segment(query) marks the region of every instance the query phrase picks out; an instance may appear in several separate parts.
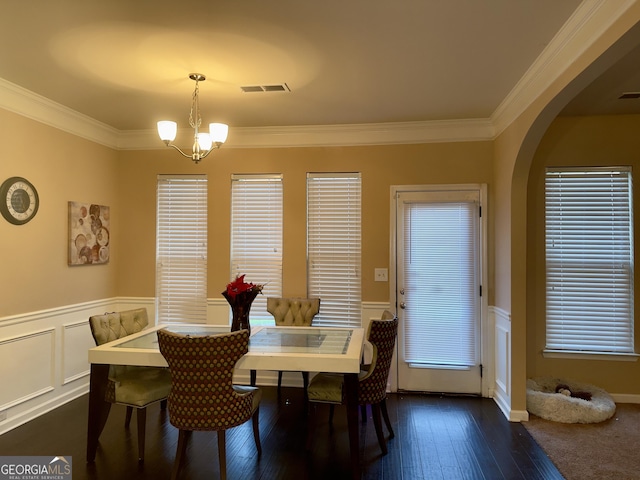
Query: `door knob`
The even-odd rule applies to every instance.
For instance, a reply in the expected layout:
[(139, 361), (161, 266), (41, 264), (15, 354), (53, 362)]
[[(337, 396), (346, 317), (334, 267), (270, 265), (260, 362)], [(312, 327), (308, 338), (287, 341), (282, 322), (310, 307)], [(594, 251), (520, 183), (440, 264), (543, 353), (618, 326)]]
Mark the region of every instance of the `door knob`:
[(406, 307), (406, 306), (405, 302), (401, 302), (400, 304), (400, 308), (403, 309), (407, 308)]

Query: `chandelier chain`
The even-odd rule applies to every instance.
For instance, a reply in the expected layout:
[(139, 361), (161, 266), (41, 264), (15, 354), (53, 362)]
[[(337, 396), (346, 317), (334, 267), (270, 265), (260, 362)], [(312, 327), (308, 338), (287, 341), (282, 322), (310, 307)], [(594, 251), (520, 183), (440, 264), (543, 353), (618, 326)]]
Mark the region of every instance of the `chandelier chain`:
[[(189, 117), (189, 123), (192, 128), (198, 129), (201, 125), (201, 117), (199, 107), (199, 85), (198, 80), (195, 80), (195, 88), (192, 97), (192, 102), (191, 109)], [(195, 122), (194, 119), (194, 110), (195, 112)]]

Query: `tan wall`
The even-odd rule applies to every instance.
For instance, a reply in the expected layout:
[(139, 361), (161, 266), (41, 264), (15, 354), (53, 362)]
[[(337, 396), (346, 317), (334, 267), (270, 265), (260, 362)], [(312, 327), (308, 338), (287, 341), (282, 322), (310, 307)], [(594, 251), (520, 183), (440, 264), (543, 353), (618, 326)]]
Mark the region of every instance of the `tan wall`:
[[(589, 166), (632, 165), (636, 174), (640, 165), (640, 116), (612, 116), (608, 117), (581, 117), (559, 118), (554, 121), (543, 138), (535, 154), (530, 172), (528, 194), (527, 228), (529, 243), (527, 254), (527, 373), (528, 377), (548, 375), (580, 380), (598, 385), (612, 392), (621, 393), (638, 393), (640, 386), (640, 364), (636, 362), (544, 358), (541, 353), (545, 345), (545, 277), (544, 220), (544, 170), (546, 166)], [(634, 211), (640, 211), (640, 193), (637, 188), (634, 197)], [(635, 237), (640, 238), (640, 221), (636, 217), (635, 228)], [(640, 283), (636, 272), (635, 295), (638, 299)], [(640, 345), (636, 334), (636, 351)]]
[(408, 184), (487, 183), (491, 192), (492, 166), (492, 142), (467, 142), (451, 144), (439, 144), (353, 147), (242, 149), (222, 148), (196, 166), (172, 150), (136, 151), (120, 152), (119, 195), (124, 210), (121, 234), (131, 240), (124, 243), (119, 251), (124, 264), (118, 278), (119, 296), (154, 296), (155, 214), (155, 190), (157, 174), (180, 173), (207, 173), (209, 181), (209, 252), (208, 297), (217, 299), (229, 280), (230, 210), (230, 177), (232, 173), (282, 173), (284, 177), (284, 295), (305, 295), (306, 289), (306, 172), (357, 171), (362, 172), (363, 186), (362, 262), (363, 270), (362, 296), (364, 301), (389, 301), (389, 283), (374, 281), (374, 268), (389, 267), (389, 228), (390, 186)]
[[(2, 154), (0, 161), (0, 182), (12, 176), (23, 176), (36, 187), (40, 200), (39, 211), (28, 224), (17, 226), (9, 223), (0, 216), (0, 263), (2, 274), (0, 282), (0, 317), (78, 303), (94, 299), (108, 298), (116, 295), (116, 261), (107, 265), (72, 267), (67, 266), (68, 238), (68, 201), (92, 202), (110, 206), (115, 217), (121, 214), (116, 194), (117, 152), (7, 111), (0, 110), (0, 142)], [(116, 246), (112, 254), (117, 258), (119, 254)], [(116, 227), (113, 235), (120, 235)]]
[[(23, 176), (34, 184), (40, 196), (40, 208), (35, 218), (26, 225), (16, 226), (0, 220), (0, 262), (3, 272), (0, 317), (117, 296), (154, 297), (156, 175), (171, 173), (207, 173), (209, 180), (209, 298), (217, 298), (229, 279), (230, 174), (235, 173), (282, 173), (284, 177), (285, 212), (284, 257), (284, 295), (304, 295), (306, 291), (306, 194), (306, 172), (335, 171), (361, 171), (363, 180), (363, 301), (389, 301), (388, 283), (373, 281), (375, 267), (389, 267), (389, 195), (391, 185), (461, 183), (487, 183), (491, 192), (492, 166), (492, 142), (441, 143), (420, 145), (314, 148), (222, 149), (198, 165), (168, 149), (149, 151), (115, 151), (9, 112), (0, 110), (0, 142), (4, 146), (0, 174), (2, 180), (11, 176)], [(68, 201), (92, 202), (110, 206), (112, 219), (111, 260), (108, 265), (69, 267), (67, 263), (68, 241)]]

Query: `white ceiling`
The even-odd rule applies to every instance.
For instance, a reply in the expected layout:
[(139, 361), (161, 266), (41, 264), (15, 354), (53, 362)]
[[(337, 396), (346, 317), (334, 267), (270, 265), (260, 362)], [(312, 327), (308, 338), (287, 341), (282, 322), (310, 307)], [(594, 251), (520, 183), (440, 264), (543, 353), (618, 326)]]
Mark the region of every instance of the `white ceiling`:
[[(330, 0), (319, 1), (287, 0), (272, 2), (261, 0), (66, 0), (44, 1), (3, 0), (0, 24), (0, 78), (88, 116), (119, 131), (152, 130), (159, 119), (173, 119), (186, 126), (194, 83), (187, 78), (190, 72), (204, 73), (208, 79), (199, 85), (203, 123), (221, 121), (233, 127), (262, 127), (367, 124), (445, 120), (488, 119), (493, 115), (579, 6), (580, 0)], [(240, 86), (287, 83), (290, 93), (242, 93)], [(572, 105), (579, 114), (584, 102)], [(634, 79), (640, 91), (637, 71)]]

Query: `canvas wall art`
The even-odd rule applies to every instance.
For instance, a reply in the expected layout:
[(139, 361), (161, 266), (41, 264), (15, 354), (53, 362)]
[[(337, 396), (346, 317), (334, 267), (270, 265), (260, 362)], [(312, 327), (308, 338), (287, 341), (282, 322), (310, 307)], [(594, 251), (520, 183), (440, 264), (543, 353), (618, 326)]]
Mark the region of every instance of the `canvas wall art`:
[(96, 265), (108, 263), (110, 258), (110, 210), (109, 206), (69, 201), (69, 253), (68, 262), (69, 266), (82, 265)]

